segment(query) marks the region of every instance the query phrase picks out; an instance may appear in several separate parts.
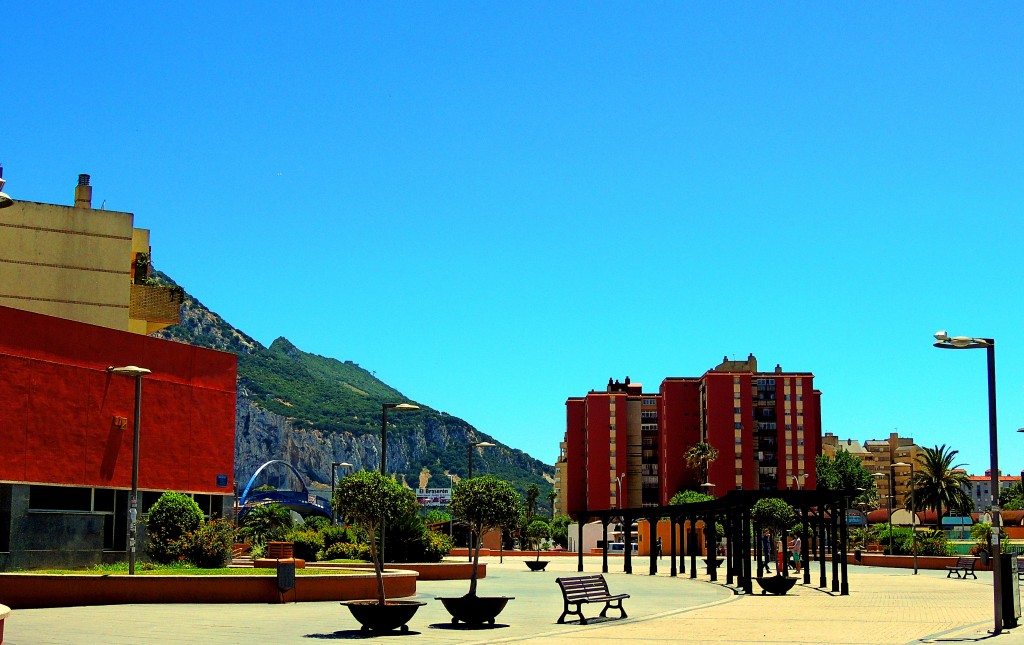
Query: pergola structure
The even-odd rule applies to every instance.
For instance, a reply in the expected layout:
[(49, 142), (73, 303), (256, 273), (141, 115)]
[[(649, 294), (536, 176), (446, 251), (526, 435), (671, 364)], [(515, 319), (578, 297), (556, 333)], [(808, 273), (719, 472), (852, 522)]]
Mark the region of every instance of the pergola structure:
[[(727, 540), (725, 560), (726, 584), (734, 584), (748, 594), (753, 593), (752, 552), (757, 566), (756, 576), (761, 578), (763, 557), (761, 552), (760, 527), (752, 524), (751, 511), (758, 499), (779, 498), (793, 507), (801, 523), (801, 561), (806, 564), (802, 572), (804, 584), (811, 584), (811, 554), (819, 565), (819, 588), (827, 588), (826, 559), (826, 545), (833, 545), (831, 562), (832, 574), (831, 591), (849, 595), (846, 555), (847, 534), (846, 511), (849, 501), (861, 492), (854, 490), (821, 490), (751, 491), (734, 490), (717, 499), (689, 504), (650, 507), (577, 511), (570, 514), (578, 523), (579, 538), (578, 571), (583, 572), (583, 526), (587, 521), (597, 519), (603, 526), (602, 572), (608, 572), (608, 524), (622, 521), (625, 547), (623, 561), (624, 573), (632, 573), (632, 524), (638, 520), (647, 520), (652, 528), (651, 534), (653, 542), (659, 519), (668, 519), (671, 526), (668, 553), (671, 563), (670, 576), (686, 573), (686, 554), (690, 559), (690, 578), (697, 577), (697, 556), (700, 551), (696, 529), (697, 520), (705, 522), (705, 544), (717, 544), (716, 522), (722, 522)], [(714, 548), (708, 549), (706, 564), (710, 580), (717, 581), (720, 562)], [(685, 526), (688, 521), (690, 526), (685, 550), (676, 541), (680, 526)], [(658, 568), (656, 549), (650, 548), (649, 574), (656, 575)], [(784, 549), (787, 542), (785, 533), (781, 536)]]

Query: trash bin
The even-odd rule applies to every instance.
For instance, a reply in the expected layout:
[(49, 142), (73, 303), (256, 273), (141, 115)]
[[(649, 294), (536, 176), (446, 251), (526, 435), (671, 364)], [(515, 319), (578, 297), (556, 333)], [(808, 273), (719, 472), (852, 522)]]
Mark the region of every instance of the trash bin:
[(1020, 593), (1020, 585), (1017, 574), (1017, 556), (1012, 554), (1001, 554), (1001, 576), (1002, 616), (1004, 628), (1012, 628), (1018, 626), (1018, 619), (1022, 616)]

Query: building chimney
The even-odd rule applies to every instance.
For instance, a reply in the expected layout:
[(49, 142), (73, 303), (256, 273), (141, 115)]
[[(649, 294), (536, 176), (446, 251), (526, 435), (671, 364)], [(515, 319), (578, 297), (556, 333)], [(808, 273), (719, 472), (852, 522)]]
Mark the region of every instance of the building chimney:
[(92, 189), (90, 185), (90, 175), (86, 174), (79, 174), (78, 183), (75, 190), (75, 201), (74, 206), (77, 208), (91, 208)]

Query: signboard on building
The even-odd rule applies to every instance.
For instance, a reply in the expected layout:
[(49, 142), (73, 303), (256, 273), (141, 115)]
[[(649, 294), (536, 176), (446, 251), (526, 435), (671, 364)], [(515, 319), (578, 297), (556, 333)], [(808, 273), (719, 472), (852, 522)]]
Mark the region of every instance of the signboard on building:
[(867, 525), (866, 516), (860, 510), (849, 508), (846, 511), (846, 518), (847, 526), (852, 527), (862, 527)]
[(442, 506), (447, 506), (450, 504), (452, 488), (417, 488), (417, 500), (420, 505), (429, 507)]

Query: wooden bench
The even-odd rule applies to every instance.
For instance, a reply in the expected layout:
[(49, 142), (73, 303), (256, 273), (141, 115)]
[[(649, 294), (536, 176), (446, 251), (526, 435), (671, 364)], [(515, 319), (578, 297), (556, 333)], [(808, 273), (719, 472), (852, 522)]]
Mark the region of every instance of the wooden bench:
[[(956, 565), (949, 565), (945, 567), (948, 570), (947, 579), (955, 572), (957, 577), (966, 579), (968, 575), (977, 579), (974, 569), (978, 558), (962, 556), (957, 559)], [(963, 571), (963, 576), (960, 575)]]
[[(605, 606), (600, 613), (600, 617), (606, 617), (607, 609), (618, 609), (621, 613), (620, 618), (626, 618), (627, 614), (622, 606), (622, 600), (631, 597), (627, 594), (610, 594), (606, 581), (602, 574), (595, 575), (555, 578), (561, 589), (564, 603), (564, 611), (556, 623), (563, 624), (567, 615), (579, 615), (581, 625), (587, 624), (587, 620), (582, 613), (582, 604), (604, 602)], [(570, 605), (576, 605), (576, 611), (570, 611)]]
[(1017, 572), (1018, 580), (1024, 580), (1024, 557), (1018, 556), (1017, 561)]

